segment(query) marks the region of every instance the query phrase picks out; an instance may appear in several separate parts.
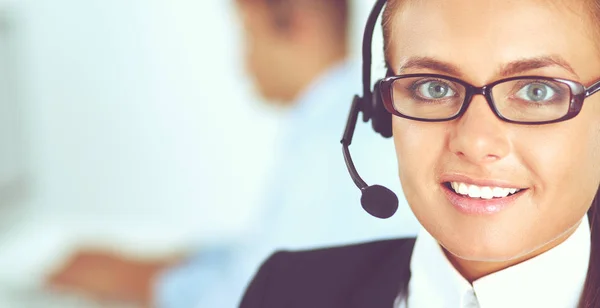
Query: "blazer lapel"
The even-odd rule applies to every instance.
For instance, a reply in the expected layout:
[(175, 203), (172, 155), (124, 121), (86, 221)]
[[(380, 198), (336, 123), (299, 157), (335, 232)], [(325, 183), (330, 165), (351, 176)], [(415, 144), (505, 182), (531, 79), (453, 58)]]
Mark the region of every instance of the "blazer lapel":
[(346, 306), (350, 308), (393, 308), (393, 304), (397, 296), (402, 292), (406, 292), (410, 276), (410, 261), (414, 247), (415, 239), (411, 238), (401, 242), (397, 246), (381, 254), (380, 261), (375, 264), (371, 264), (365, 265), (366, 269), (364, 277), (356, 284), (348, 297), (349, 301)]

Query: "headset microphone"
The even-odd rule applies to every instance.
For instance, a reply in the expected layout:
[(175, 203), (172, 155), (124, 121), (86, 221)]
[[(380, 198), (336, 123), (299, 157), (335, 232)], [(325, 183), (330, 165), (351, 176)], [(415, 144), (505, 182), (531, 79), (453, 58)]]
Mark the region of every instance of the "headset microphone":
[(377, 0), (377, 1), (369, 17), (365, 30), (363, 40), (363, 97), (355, 96), (353, 100), (342, 140), (341, 139), (343, 153), (346, 165), (353, 181), (362, 192), (361, 202), (363, 209), (373, 216), (384, 219), (393, 216), (398, 207), (398, 199), (395, 193), (383, 186), (379, 185), (374, 185), (370, 186), (365, 183), (358, 173), (351, 158), (349, 149), (357, 122), (359, 113), (362, 112), (364, 122), (371, 120), (373, 129), (378, 133), (387, 138), (392, 137), (391, 126), (391, 114), (384, 109), (377, 83), (373, 92), (371, 89), (370, 79), (371, 71), (371, 47), (373, 34), (376, 22), (387, 0)]

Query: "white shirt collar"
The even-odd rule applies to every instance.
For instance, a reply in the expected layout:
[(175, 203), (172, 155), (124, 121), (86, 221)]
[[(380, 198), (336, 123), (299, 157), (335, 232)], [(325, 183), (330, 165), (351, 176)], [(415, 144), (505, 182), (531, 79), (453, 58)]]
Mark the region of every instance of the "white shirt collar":
[(411, 278), (409, 285), (408, 308), (434, 307), (487, 308), (514, 307), (577, 307), (584, 285), (589, 262), (590, 248), (590, 233), (588, 219), (585, 215), (576, 231), (562, 243), (545, 253), (519, 264), (481, 278), (471, 284), (461, 276), (448, 260), (437, 241), (423, 228), (418, 235), (411, 260)]

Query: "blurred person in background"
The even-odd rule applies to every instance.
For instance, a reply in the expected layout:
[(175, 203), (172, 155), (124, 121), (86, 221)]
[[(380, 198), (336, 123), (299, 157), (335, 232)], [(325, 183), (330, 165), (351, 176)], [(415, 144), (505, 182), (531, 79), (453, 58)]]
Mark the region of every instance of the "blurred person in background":
[[(234, 307), (258, 264), (275, 249), (307, 248), (365, 240), (395, 237), (416, 233), (419, 227), (403, 201), (400, 207), (401, 213), (389, 221), (378, 220), (363, 212), (358, 201), (358, 192), (349, 178), (341, 154), (340, 139), (353, 94), (360, 89), (360, 66), (348, 60), (349, 22), (349, 0), (235, 0), (242, 22), (246, 47), (246, 66), (260, 94), (268, 101), (285, 108), (284, 125), (279, 134), (279, 146), (275, 149), (277, 158), (271, 177), (270, 185), (266, 188), (264, 214), (258, 226), (235, 243), (224, 243), (219, 247), (204, 246), (192, 255), (145, 262), (103, 252), (81, 251), (49, 279), (52, 285), (84, 292), (102, 298), (129, 300), (159, 307)], [(392, 144), (383, 142), (372, 134), (357, 132), (355, 139), (362, 143), (356, 154), (357, 163), (371, 172), (367, 178), (388, 179), (385, 184), (398, 187), (394, 155), (385, 156), (381, 153), (392, 153)], [(222, 102), (223, 110), (227, 110), (227, 102)], [(369, 161), (361, 161), (359, 157), (369, 157)]]

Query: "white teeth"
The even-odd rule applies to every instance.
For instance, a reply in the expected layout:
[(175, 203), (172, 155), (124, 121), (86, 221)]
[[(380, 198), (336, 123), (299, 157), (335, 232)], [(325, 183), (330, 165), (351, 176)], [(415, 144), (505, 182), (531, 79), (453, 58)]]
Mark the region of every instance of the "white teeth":
[(481, 194), (481, 198), (484, 199), (491, 199), (494, 197), (492, 189), (489, 187), (484, 187), (480, 189)]
[(510, 189), (497, 187), (494, 187), (493, 189), (493, 193), (494, 197), (506, 197), (509, 193)]
[(457, 183), (458, 189), (459, 190), (454, 190), (460, 194), (465, 195), (467, 195), (469, 190), (467, 185), (463, 183)]
[(510, 194), (514, 194), (520, 190), (516, 188), (484, 187), (458, 182), (450, 182), (452, 189), (457, 193), (463, 195), (467, 195), (472, 198), (492, 199), (493, 197), (500, 198), (506, 197)]
[(474, 198), (479, 198), (481, 195), (480, 187), (474, 185), (470, 185), (468, 189), (468, 193), (469, 197)]

